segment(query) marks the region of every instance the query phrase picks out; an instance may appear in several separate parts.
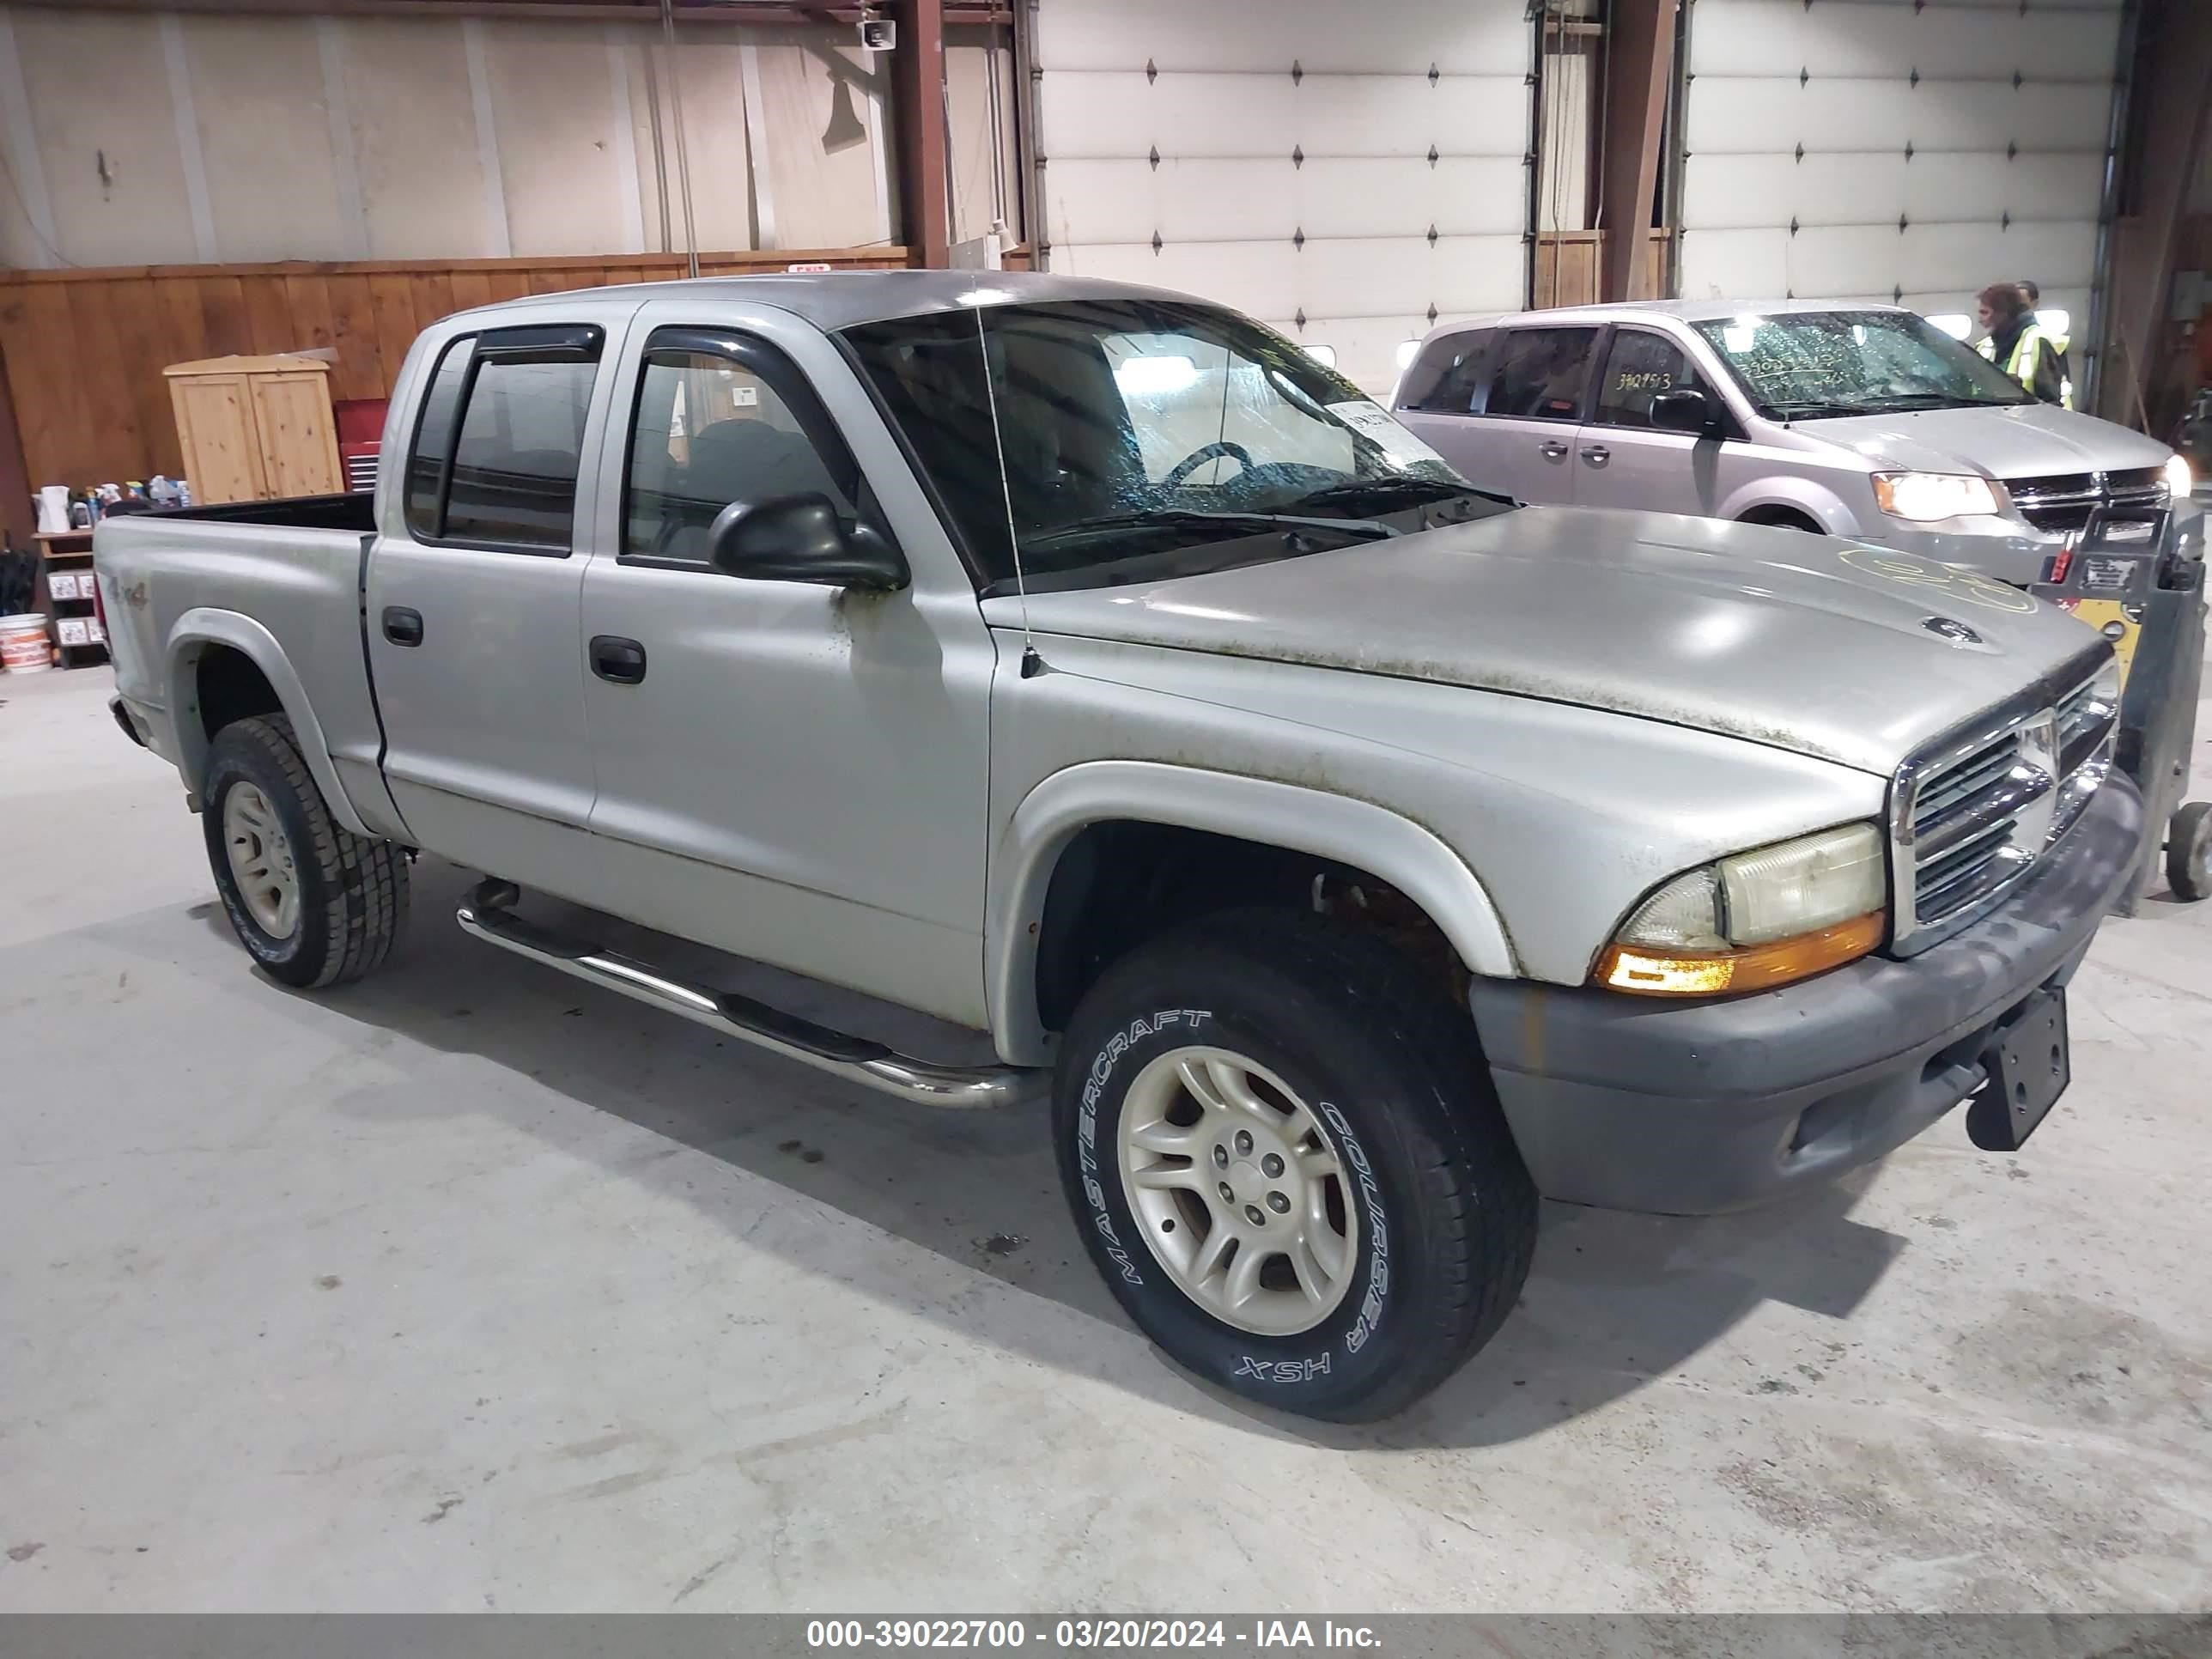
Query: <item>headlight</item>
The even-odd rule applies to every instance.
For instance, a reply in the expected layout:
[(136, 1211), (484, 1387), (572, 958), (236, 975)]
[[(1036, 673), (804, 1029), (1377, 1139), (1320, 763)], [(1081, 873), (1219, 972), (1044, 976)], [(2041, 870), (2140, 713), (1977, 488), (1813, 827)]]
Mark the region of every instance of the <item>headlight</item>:
[(2193, 492), (2193, 476), (2190, 464), (2185, 457), (2176, 453), (2164, 465), (2164, 479), (2172, 501), (2178, 501), (2188, 499)]
[(1997, 494), (1989, 480), (1978, 476), (1905, 472), (1874, 473), (1873, 482), (1878, 504), (1887, 514), (1917, 522), (1930, 522), (1962, 516), (1994, 514), (2001, 510)]
[(1613, 989), (1656, 995), (1709, 995), (1760, 989), (1803, 978), (1863, 956), (1881, 943), (1886, 922), (1887, 889), (1882, 834), (1873, 823), (1856, 823), (1737, 854), (1676, 877), (1652, 893), (1632, 913), (1597, 963), (1594, 982)]

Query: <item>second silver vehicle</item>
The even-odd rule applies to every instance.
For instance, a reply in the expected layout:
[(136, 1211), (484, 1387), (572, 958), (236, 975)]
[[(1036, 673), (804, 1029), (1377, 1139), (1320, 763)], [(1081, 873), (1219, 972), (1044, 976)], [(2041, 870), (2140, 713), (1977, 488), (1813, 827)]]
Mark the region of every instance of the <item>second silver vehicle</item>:
[(2011, 583), (2033, 583), (2096, 506), (2158, 507), (2189, 494), (2189, 467), (2162, 443), (2112, 423), (2038, 402), (1984, 359), (1913, 313), (1892, 307), (1709, 301), (1639, 303), (1538, 311), (1438, 327), (1423, 341), (1390, 399), (1396, 416), (1471, 479), (1529, 502), (1675, 513), (1824, 532), (1968, 567)]

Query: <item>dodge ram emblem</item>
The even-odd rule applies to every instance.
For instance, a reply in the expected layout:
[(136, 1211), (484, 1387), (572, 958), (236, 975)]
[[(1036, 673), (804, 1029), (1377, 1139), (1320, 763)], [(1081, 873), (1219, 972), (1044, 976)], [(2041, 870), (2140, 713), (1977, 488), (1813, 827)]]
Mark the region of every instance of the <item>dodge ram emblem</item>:
[(1957, 645), (1971, 646), (1983, 643), (1983, 637), (1969, 625), (1953, 618), (1938, 616), (1930, 616), (1923, 619), (1921, 624), (1923, 628)]

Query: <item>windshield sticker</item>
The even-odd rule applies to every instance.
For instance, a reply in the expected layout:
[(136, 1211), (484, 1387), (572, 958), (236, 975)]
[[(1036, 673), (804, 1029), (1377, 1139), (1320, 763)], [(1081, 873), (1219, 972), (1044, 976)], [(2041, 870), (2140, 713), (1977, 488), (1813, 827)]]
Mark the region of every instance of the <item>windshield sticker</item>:
[(2027, 592), (1986, 575), (1884, 549), (1854, 544), (1843, 550), (1840, 557), (1855, 568), (1894, 581), (1944, 593), (1962, 602), (2020, 614), (2035, 612), (2040, 603)]
[(1393, 418), (1386, 410), (1370, 400), (1361, 399), (1328, 404), (1328, 411), (1343, 423), (1376, 443), (1395, 465), (1401, 469), (1425, 463), (1447, 465), (1440, 455)]

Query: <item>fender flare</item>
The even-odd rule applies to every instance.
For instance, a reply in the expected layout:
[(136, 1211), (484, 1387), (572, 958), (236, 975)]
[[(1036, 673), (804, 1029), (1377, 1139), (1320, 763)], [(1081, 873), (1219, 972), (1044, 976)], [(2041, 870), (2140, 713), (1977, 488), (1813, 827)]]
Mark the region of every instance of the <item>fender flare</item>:
[(278, 641), (264, 625), (241, 613), (204, 606), (182, 612), (170, 629), (166, 646), (167, 691), (178, 742), (179, 769), (196, 794), (210, 746), (200, 717), (196, 674), (202, 647), (221, 644), (238, 650), (254, 662), (270, 683), (292, 726), (304, 760), (333, 817), (350, 833), (372, 840), (383, 839), (362, 823), (337, 776), (322, 729), (303, 685)]
[(989, 871), (985, 942), (986, 998), (998, 1052), (1009, 1064), (1048, 1064), (1054, 1045), (1042, 1022), (1036, 1000), (1036, 957), (1046, 898), (1061, 854), (1080, 830), (1101, 821), (1127, 820), (1167, 824), (1237, 837), (1352, 864), (1395, 886), (1433, 919), (1473, 973), (1487, 977), (1516, 977), (1518, 970), (1505, 928), (1486, 890), (1457, 852), (1422, 825), (1372, 802), (1287, 783), (1161, 763), (1115, 760), (1079, 763), (1045, 778), (1022, 800), (1001, 835)]

